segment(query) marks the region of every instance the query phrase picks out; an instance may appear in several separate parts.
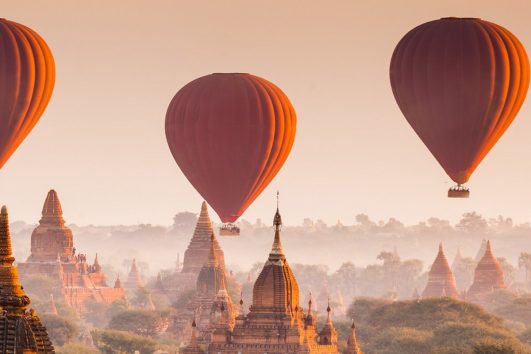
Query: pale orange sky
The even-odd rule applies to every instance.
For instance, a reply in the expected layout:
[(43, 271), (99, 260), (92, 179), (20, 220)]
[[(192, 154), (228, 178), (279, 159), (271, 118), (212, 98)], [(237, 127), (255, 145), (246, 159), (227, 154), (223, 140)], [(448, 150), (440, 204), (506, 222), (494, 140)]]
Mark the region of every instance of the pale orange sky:
[(445, 196), (451, 181), (405, 121), (392, 96), (388, 75), (389, 61), (395, 45), (408, 30), (426, 21), (448, 16), (479, 17), (498, 23), (513, 32), (531, 52), (531, 2), (514, 0), (308, 1), (38, 0), (0, 0), (1, 16), (24, 24), (39, 32), (51, 48), (57, 64), (57, 83), (50, 105), (34, 130), (0, 172), (0, 201), (9, 206), (12, 220), (37, 221), (48, 189), (55, 188), (61, 198), (67, 221), (80, 224), (156, 223), (169, 225), (178, 210), (198, 211), (202, 199), (185, 178), (171, 156), (164, 136), (164, 117), (169, 100), (187, 82), (211, 72), (250, 72), (275, 82), (290, 98), (298, 114), (298, 130), (294, 148), (282, 171), (242, 217), (251, 220), (259, 217), (270, 223), (277, 189), (281, 190), (281, 207), (286, 224), (299, 224), (303, 217), (321, 218), (330, 223), (352, 223), (355, 214), (363, 212), (378, 220), (395, 217), (410, 224), (434, 215), (455, 221), (465, 211), (475, 210), (489, 217), (504, 214), (520, 222), (531, 221), (531, 138), (530, 99), (525, 103), (514, 123), (470, 179), (471, 194), (470, 200), (448, 200)]

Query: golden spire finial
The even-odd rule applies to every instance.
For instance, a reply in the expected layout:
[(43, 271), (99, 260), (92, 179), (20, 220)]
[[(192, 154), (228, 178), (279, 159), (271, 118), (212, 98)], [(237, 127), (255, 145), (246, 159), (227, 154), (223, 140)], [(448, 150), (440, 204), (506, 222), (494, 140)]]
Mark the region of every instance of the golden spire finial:
[(280, 238), (280, 232), (282, 224), (282, 221), (281, 216), (279, 212), (278, 206), (278, 202), (279, 194), (277, 190), (277, 209), (275, 214), (274, 219), (275, 234), (274, 241), (270, 255), (270, 259), (272, 255), (273, 256), (279, 256), (283, 255), (282, 244)]

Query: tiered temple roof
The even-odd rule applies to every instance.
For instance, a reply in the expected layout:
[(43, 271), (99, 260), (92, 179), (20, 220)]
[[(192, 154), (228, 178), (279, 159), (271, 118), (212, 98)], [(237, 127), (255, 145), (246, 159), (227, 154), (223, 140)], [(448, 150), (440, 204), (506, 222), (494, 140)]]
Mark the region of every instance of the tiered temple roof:
[(144, 283), (136, 262), (136, 258), (133, 258), (130, 270), (127, 278), (123, 285), (126, 290), (132, 292), (130, 293), (135, 293), (136, 291), (137, 290), (144, 287)]
[(428, 281), (425, 289), (422, 295), (422, 298), (445, 297), (459, 298), (459, 294), (457, 290), (455, 279), (452, 271), (449, 265), (443, 249), (442, 243), (441, 243), (436, 257), (428, 274)]
[(495, 256), (493, 254), (490, 241), (486, 242), (485, 252), (478, 264), (475, 270), (474, 281), (466, 295), (467, 300), (474, 302), (483, 302), (485, 295), (486, 295), (496, 290), (507, 288), (504, 279), (504, 272)]
[(355, 324), (353, 320), (352, 322), (351, 329), (351, 333), (347, 341), (347, 346), (346, 351), (342, 354), (363, 354), (359, 347), (358, 343), (357, 342), (355, 330)]
[(105, 303), (111, 303), (116, 300), (125, 299), (125, 294), (123, 289), (107, 287), (105, 275), (96, 254), (93, 264), (88, 264), (86, 254), (76, 254), (76, 250), (73, 245), (73, 233), (65, 224), (61, 204), (55, 190), (49, 190), (42, 209), (42, 216), (37, 227), (33, 231), (31, 238), (31, 254), (26, 261), (18, 264), (22, 279), (34, 275), (43, 275), (55, 279), (55, 287), (60, 290), (66, 302), (78, 312), (84, 312), (84, 302), (89, 299)]
[(194, 320), (197, 325), (197, 340), (200, 345), (209, 345), (215, 325), (219, 320), (219, 316), (223, 317), (223, 321), (231, 330), (234, 325), (236, 315), (234, 306), (227, 292), (227, 286), (226, 273), (221, 263), (215, 250), (216, 241), (213, 232), (211, 235), (208, 260), (203, 266), (197, 278), (196, 285), (196, 292), (194, 298), (184, 314), (179, 315), (180, 319), (174, 325), (173, 332), (182, 337), (188, 334), (186, 331), (190, 319), (194, 318)]
[[(182, 270), (183, 273), (193, 273), (198, 274), (203, 266), (208, 260), (210, 245), (210, 238), (213, 232), (213, 227), (210, 219), (206, 202), (202, 202), (201, 210), (192, 238), (185, 253)], [(225, 270), (224, 254), (216, 239), (214, 247), (217, 257), (223, 268)]]
[[(264, 266), (254, 285), (252, 306), (246, 316), (241, 313), (237, 318), (233, 329), (221, 327), (214, 332), (212, 342), (209, 347), (209, 353), (224, 354), (242, 353), (249, 354), (280, 353), (333, 354), (338, 354), (337, 345), (333, 341), (335, 330), (329, 317), (323, 333), (323, 340), (320, 340), (315, 327), (315, 321), (310, 309), (307, 317), (299, 304), (299, 288), (296, 280), (284, 254), (280, 237), (282, 222), (278, 208), (274, 218), (275, 234), (272, 249)], [(324, 338), (330, 333), (327, 339), (330, 343), (324, 345)]]
[(26, 311), (30, 301), (19, 282), (17, 267), (13, 266), (15, 259), (12, 254), (12, 247), (9, 229), (7, 208), (2, 206), (0, 214), (0, 303), (3, 313), (0, 317), (0, 352), (17, 354), (22, 353), (33, 353), (44, 354), (55, 353), (54, 347), (49, 339), (46, 329), (41, 323), (39, 318), (33, 310)]
[(30, 262), (55, 262), (58, 258), (62, 261), (71, 261), (74, 255), (73, 238), (73, 234), (70, 228), (66, 227), (60, 202), (56, 191), (52, 189), (48, 193), (42, 209), (42, 216), (37, 227), (33, 230), (31, 238), (31, 254), (27, 261)]

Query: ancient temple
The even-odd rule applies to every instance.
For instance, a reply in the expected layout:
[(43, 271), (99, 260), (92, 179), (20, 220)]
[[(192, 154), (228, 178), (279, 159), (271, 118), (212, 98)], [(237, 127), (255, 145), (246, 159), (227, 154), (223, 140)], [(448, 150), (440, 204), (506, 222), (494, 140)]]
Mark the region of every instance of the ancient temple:
[(353, 320), (352, 322), (351, 329), (351, 333), (347, 341), (347, 346), (346, 351), (343, 352), (343, 354), (363, 354), (357, 342), (355, 330), (355, 324)]
[(443, 247), (441, 243), (436, 257), (428, 274), (428, 282), (422, 294), (422, 298), (445, 297), (459, 298), (459, 293), (458, 293), (454, 276), (444, 252)]
[[(214, 232), (212, 223), (208, 212), (208, 208), (206, 202), (202, 202), (201, 211), (193, 234), (184, 255), (185, 256), (181, 267), (180, 258), (178, 254), (176, 271), (172, 274), (168, 274), (162, 277), (162, 281), (169, 297), (173, 301), (177, 300), (182, 293), (195, 288), (197, 279), (203, 265), (208, 262), (210, 247), (211, 236)], [(218, 261), (221, 267), (225, 270), (224, 254), (216, 238), (214, 241), (214, 250)]]
[(186, 331), (190, 320), (193, 319), (196, 326), (196, 340), (200, 345), (207, 346), (211, 341), (211, 336), (214, 329), (213, 324), (220, 322), (220, 316), (223, 316), (223, 321), (230, 328), (234, 327), (235, 317), (235, 309), (231, 299), (228, 294), (227, 287), (226, 273), (215, 249), (216, 239), (212, 232), (210, 244), (208, 260), (201, 269), (197, 278), (196, 285), (196, 291), (193, 299), (187, 309), (177, 317), (176, 321), (173, 326), (172, 331), (178, 339), (189, 335)]
[(46, 354), (55, 353), (54, 348), (48, 336), (46, 329), (41, 322), (34, 310), (26, 310), (31, 301), (26, 295), (19, 281), (17, 268), (12, 264), (15, 260), (12, 254), (12, 247), (9, 229), (7, 208), (2, 206), (0, 213), (0, 306), (4, 312), (0, 315), (0, 353), (25, 354)]
[(127, 278), (123, 285), (126, 290), (131, 295), (135, 295), (136, 291), (144, 287), (144, 282), (141, 275), (136, 262), (136, 261), (135, 257), (132, 261), (131, 267)]
[(471, 302), (482, 303), (485, 299), (486, 296), (496, 290), (505, 289), (506, 285), (504, 279), (504, 272), (495, 256), (493, 254), (490, 241), (486, 241), (485, 252), (475, 269), (474, 280), (466, 295), (466, 299)]
[(125, 292), (122, 288), (107, 287), (106, 278), (98, 259), (97, 254), (92, 264), (88, 262), (86, 254), (77, 254), (73, 242), (73, 233), (65, 224), (61, 204), (55, 190), (49, 190), (42, 211), (42, 216), (37, 227), (33, 230), (31, 238), (31, 254), (26, 261), (18, 265), (22, 279), (34, 275), (44, 275), (55, 280), (56, 288), (60, 290), (67, 304), (79, 312), (83, 312), (85, 300), (91, 299), (97, 302), (110, 303), (116, 300), (125, 299)]
[(247, 315), (240, 313), (232, 329), (225, 322), (221, 316), (215, 327), (208, 352), (216, 354), (264, 354), (304, 353), (311, 354), (338, 354), (336, 332), (328, 312), (327, 322), (320, 333), (316, 328), (316, 321), (309, 303), (308, 315), (306, 315), (299, 303), (299, 287), (291, 269), (283, 252), (280, 236), (282, 222), (278, 209), (274, 217), (275, 235), (272, 249), (264, 266), (254, 285), (252, 304)]
[[(208, 208), (206, 202), (202, 202), (201, 211), (192, 237), (187, 249), (184, 254), (182, 273), (193, 273), (198, 274), (203, 266), (208, 261), (210, 246), (210, 239), (213, 232), (213, 228), (208, 211)], [(216, 238), (214, 247), (217, 258), (221, 266), (225, 269), (224, 254)]]

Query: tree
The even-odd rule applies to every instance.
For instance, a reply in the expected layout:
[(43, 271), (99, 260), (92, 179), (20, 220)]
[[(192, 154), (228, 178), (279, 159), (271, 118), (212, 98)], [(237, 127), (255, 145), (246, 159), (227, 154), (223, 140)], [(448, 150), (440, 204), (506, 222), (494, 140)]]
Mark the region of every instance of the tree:
[(133, 353), (138, 350), (142, 354), (152, 354), (157, 348), (157, 343), (153, 340), (145, 337), (132, 334), (127, 332), (112, 330), (98, 330), (91, 332), (95, 345), (103, 354)]
[(109, 328), (121, 331), (127, 331), (139, 335), (147, 337), (156, 335), (158, 333), (163, 320), (160, 314), (156, 311), (134, 310), (118, 312), (116, 315), (112, 317), (109, 323)]
[(40, 301), (45, 302), (49, 300), (50, 294), (54, 295), (56, 299), (62, 298), (61, 290), (55, 281), (50, 277), (43, 275), (28, 275), (23, 278), (22, 282), (27, 293), (34, 302), (38, 302)]
[(92, 299), (87, 299), (84, 304), (87, 311), (84, 315), (84, 319), (96, 326), (100, 327), (104, 327), (107, 323), (109, 319), (107, 316), (107, 312), (110, 306), (110, 305), (102, 302), (98, 302)]
[(456, 282), (457, 287), (460, 291), (464, 291), (468, 289), (472, 283), (474, 278), (475, 269), (477, 264), (474, 259), (469, 257), (465, 257), (467, 258), (462, 258), (461, 262), (455, 265), (453, 269), (454, 275)]
[(480, 215), (475, 212), (463, 213), (462, 218), (456, 226), (456, 229), (460, 230), (467, 233), (474, 234), (485, 234), (488, 229), (488, 225), (486, 220)]
[(100, 352), (97, 350), (89, 347), (80, 343), (68, 343), (61, 347), (57, 348), (56, 349), (56, 353), (59, 354), (97, 354)]
[(173, 219), (174, 221), (172, 228), (172, 231), (182, 234), (186, 235), (193, 231), (197, 222), (198, 218), (197, 213), (187, 212), (180, 212), (175, 215)]
[(61, 346), (72, 341), (79, 336), (79, 328), (77, 324), (71, 320), (65, 318), (57, 315), (49, 314), (41, 314), (40, 317), (43, 324), (46, 328), (51, 341), (56, 345)]

